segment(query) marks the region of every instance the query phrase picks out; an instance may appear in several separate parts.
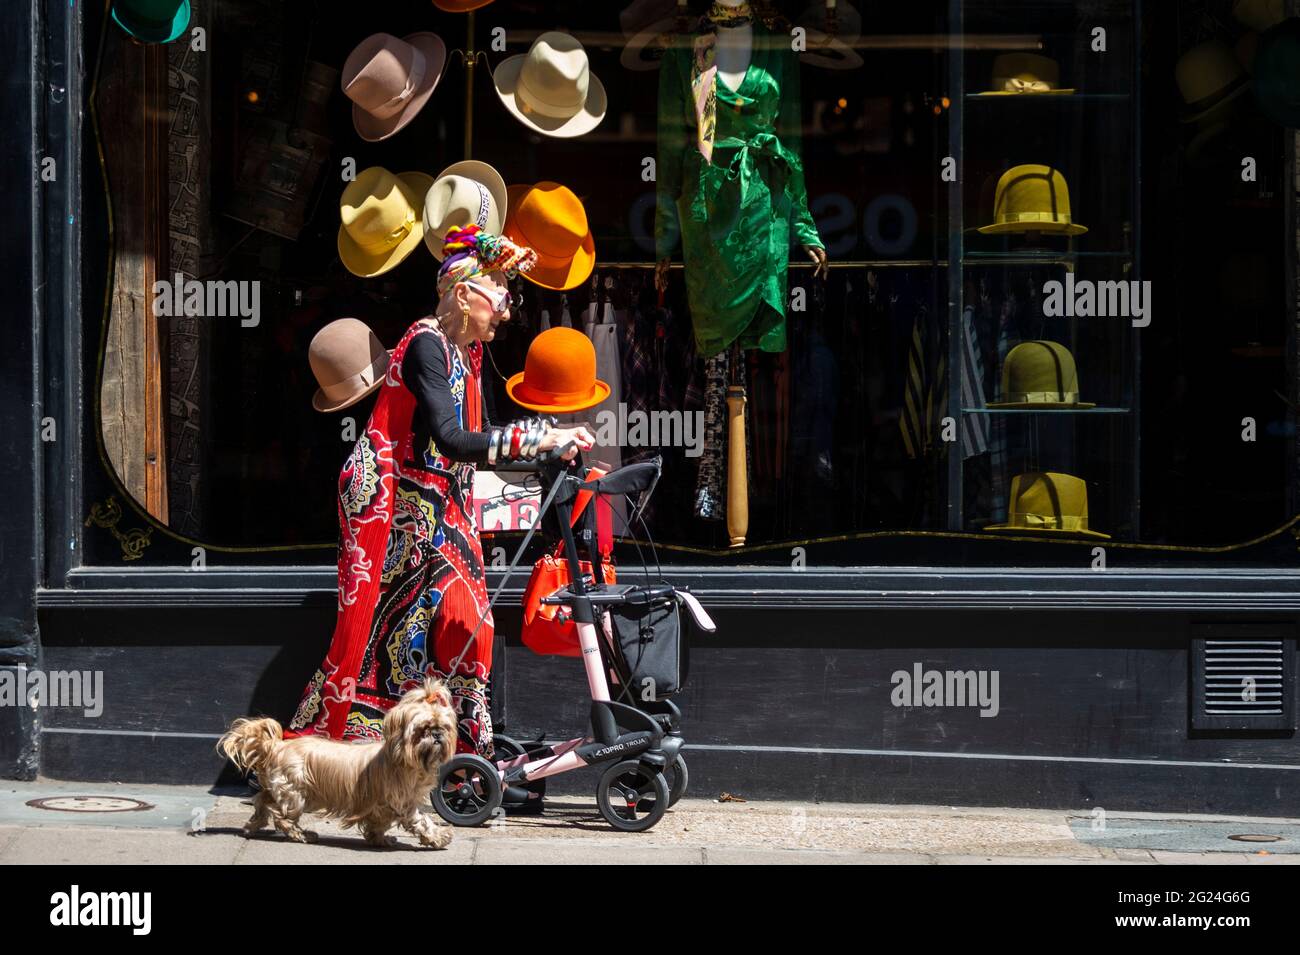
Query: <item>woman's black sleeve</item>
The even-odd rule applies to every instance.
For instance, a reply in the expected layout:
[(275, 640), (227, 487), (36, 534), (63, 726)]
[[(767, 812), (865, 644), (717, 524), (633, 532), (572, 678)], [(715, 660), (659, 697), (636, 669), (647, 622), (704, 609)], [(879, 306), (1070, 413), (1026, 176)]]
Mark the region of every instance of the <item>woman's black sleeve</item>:
[(438, 337), (432, 334), (422, 334), (414, 337), (408, 346), (402, 365), (404, 385), (415, 395), (417, 406), (416, 415), (428, 429), (431, 437), (439, 450), (452, 460), (485, 464), (490, 438), (489, 433), (467, 430), (461, 427), (448, 380), (446, 351)]

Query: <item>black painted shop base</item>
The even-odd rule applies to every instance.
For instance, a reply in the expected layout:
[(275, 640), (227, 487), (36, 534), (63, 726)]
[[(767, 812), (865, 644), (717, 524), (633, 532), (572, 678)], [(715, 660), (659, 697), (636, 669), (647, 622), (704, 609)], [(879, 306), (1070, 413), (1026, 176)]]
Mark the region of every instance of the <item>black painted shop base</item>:
[[(719, 633), (694, 644), (688, 689), (680, 695), (693, 795), (804, 800), (1300, 816), (1300, 752), (1293, 731), (1193, 731), (1190, 716), (1193, 634), (1214, 615), (1156, 611), (836, 610), (719, 609)], [(218, 734), (237, 716), (262, 713), (287, 720), (328, 642), (334, 614), (328, 605), (260, 608), (97, 609), (45, 607), (39, 616), (46, 670), (103, 670), (104, 710), (96, 720), (71, 710), (45, 709), (39, 735), (39, 772), (55, 779), (167, 784), (237, 783), (213, 749)], [(505, 731), (519, 738), (561, 738), (585, 732), (588, 703), (580, 660), (538, 657), (515, 642), (497, 656), (494, 710)], [(895, 706), (893, 673), (924, 670), (997, 671), (998, 715), (982, 718), (978, 707)], [(554, 792), (594, 792), (595, 775), (578, 772), (554, 779)], [(1294, 632), (1293, 615), (1234, 613), (1231, 621), (1254, 620)], [(501, 632), (517, 633), (517, 611), (507, 608), (496, 614)], [(9, 765), (16, 730), (6, 719), (0, 749)]]

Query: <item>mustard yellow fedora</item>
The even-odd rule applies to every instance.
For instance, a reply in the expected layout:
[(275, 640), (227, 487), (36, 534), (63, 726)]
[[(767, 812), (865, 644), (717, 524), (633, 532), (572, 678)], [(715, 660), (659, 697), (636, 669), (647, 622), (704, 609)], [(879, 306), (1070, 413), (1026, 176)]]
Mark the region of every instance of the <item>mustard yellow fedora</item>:
[(423, 241), (424, 227), (422, 214), (426, 195), (433, 182), (433, 177), (421, 172), (394, 174), (378, 166), (365, 169), (345, 188), (340, 199), (340, 226), (337, 242), (340, 258), (349, 272), (362, 277), (372, 277), (386, 272), (398, 265)]
[(1060, 88), (1060, 65), (1049, 57), (1027, 52), (1003, 53), (996, 57), (993, 64), (991, 90), (981, 95), (992, 96), (1035, 94), (1074, 94), (1074, 88)]
[(1096, 539), (1110, 539), (1110, 535), (1089, 528), (1086, 483), (1081, 479), (1071, 475), (1053, 472), (1030, 472), (1013, 477), (1010, 492), (1010, 514), (1007, 523), (985, 526), (985, 532), (1025, 534), (1058, 537), (1083, 536)]
[(981, 234), (1000, 234), (1034, 232), (1072, 236), (1087, 232), (1087, 227), (1073, 222), (1067, 183), (1060, 171), (1050, 166), (1038, 164), (1025, 164), (1013, 167), (1002, 174), (996, 186), (993, 206), (994, 222), (978, 228)]
[(1001, 393), (1003, 401), (989, 403), (987, 407), (1012, 409), (1095, 408), (1095, 403), (1078, 401), (1079, 389), (1076, 365), (1072, 355), (1065, 346), (1053, 341), (1037, 340), (1023, 342), (1013, 347), (1007, 355), (1003, 364)]

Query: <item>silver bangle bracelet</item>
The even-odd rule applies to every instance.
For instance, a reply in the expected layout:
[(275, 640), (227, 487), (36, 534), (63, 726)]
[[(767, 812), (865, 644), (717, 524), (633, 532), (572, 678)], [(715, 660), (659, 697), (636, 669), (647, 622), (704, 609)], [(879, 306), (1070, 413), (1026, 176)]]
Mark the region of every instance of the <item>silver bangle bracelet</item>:
[(494, 429), (489, 433), (489, 443), (487, 451), (487, 462), (490, 466), (496, 463), (497, 456), (500, 438), (500, 429)]

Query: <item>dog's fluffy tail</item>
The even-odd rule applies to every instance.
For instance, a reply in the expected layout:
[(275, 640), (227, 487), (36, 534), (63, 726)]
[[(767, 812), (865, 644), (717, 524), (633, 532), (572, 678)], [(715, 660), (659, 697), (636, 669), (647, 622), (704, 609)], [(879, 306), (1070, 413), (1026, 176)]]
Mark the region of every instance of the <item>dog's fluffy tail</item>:
[(276, 720), (269, 718), (239, 718), (233, 722), (228, 732), (222, 736), (217, 745), (217, 749), (226, 756), (243, 772), (260, 771), (271, 754), (283, 740), (283, 729)]

